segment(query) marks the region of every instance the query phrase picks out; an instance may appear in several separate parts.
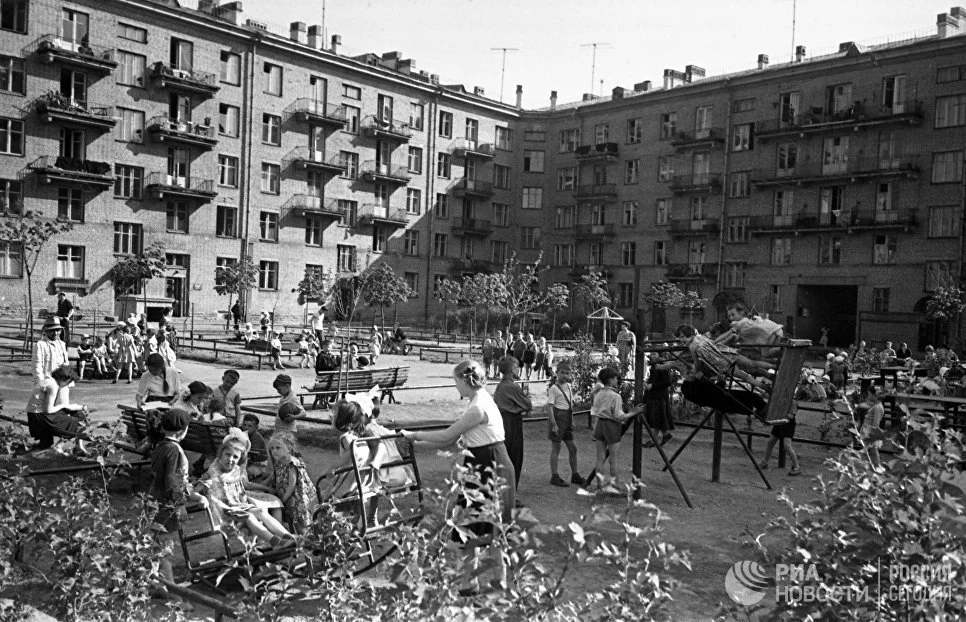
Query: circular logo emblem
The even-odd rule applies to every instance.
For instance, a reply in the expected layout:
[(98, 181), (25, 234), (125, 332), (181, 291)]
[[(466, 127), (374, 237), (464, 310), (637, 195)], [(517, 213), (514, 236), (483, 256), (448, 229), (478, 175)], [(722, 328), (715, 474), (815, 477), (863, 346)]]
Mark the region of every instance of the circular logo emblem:
[(750, 561), (741, 561), (736, 563), (727, 571), (725, 579), (725, 588), (730, 598), (735, 602), (744, 606), (755, 605), (763, 599), (769, 587), (774, 585), (774, 579), (768, 575), (764, 568), (758, 563)]

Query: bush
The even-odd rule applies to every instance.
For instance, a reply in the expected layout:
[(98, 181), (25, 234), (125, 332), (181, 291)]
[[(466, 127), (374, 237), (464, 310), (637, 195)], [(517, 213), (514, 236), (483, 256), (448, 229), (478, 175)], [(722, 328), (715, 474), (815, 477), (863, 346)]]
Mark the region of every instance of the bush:
[[(627, 369), (622, 366), (617, 358), (605, 353), (601, 354), (601, 345), (593, 340), (587, 333), (579, 332), (574, 337), (573, 348), (575, 352), (574, 356), (570, 358), (573, 378), (572, 387), (575, 404), (590, 402), (592, 389), (597, 380), (597, 375), (602, 367), (610, 367), (621, 373), (622, 378), (626, 373)], [(632, 386), (629, 382), (621, 386), (621, 392), (625, 402), (630, 401)]]

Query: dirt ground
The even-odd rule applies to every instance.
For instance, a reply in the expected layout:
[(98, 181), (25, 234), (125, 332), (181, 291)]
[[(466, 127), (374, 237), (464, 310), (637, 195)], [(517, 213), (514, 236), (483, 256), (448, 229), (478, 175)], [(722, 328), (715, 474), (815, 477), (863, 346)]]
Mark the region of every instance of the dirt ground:
[[(681, 569), (673, 573), (683, 584), (672, 607), (672, 620), (711, 620), (720, 603), (729, 601), (724, 586), (725, 573), (736, 561), (760, 559), (752, 543), (771, 519), (786, 510), (776, 496), (784, 488), (794, 500), (803, 501), (813, 496), (811, 479), (823, 470), (823, 462), (833, 451), (803, 444), (797, 447), (805, 475), (793, 478), (777, 468), (774, 457), (768, 473), (773, 489), (767, 490), (732, 435), (725, 434), (721, 483), (711, 483), (711, 432), (702, 431), (674, 464), (695, 508), (689, 510), (668, 473), (662, 473), (660, 457), (654, 449), (644, 449), (643, 472), (647, 500), (657, 505), (668, 518), (663, 527), (663, 539), (691, 554), (692, 570)], [(550, 487), (548, 460), (550, 444), (546, 439), (546, 422), (535, 422), (525, 425), (525, 462), (518, 494), (539, 520), (564, 524), (592, 511), (595, 498), (577, 495), (575, 488)], [(398, 426), (454, 420), (464, 410), (454, 388), (397, 391), (398, 404), (383, 405), (382, 419), (385, 425)], [(94, 421), (111, 421), (118, 417), (117, 403), (133, 403), (135, 384), (83, 381), (74, 389), (71, 398), (92, 408)], [(333, 431), (327, 426), (302, 422), (298, 438), (313, 480), (337, 459)], [(4, 414), (21, 416), (31, 384), (26, 364), (0, 363), (0, 391), (5, 401)], [(378, 366), (411, 365), (410, 386), (450, 384), (452, 365), (420, 361), (415, 358), (388, 355), (381, 358)], [(437, 487), (448, 473), (452, 464), (429, 448), (417, 456), (425, 486)], [(277, 372), (244, 370), (239, 385), (243, 396), (272, 396), (271, 382)], [(224, 367), (185, 360), (178, 362), (185, 381), (200, 380), (213, 386), (219, 382)], [(576, 429), (580, 473), (590, 473), (594, 462), (594, 447), (585, 418), (580, 417)], [(591, 590), (601, 581), (597, 569), (579, 569), (569, 585), (570, 591)], [(799, 413), (799, 434), (814, 436), (822, 415)], [(313, 372), (296, 368), (287, 370), (297, 386), (312, 383)], [(691, 430), (680, 426), (666, 448), (671, 454)], [(631, 438), (628, 434), (623, 445), (621, 462), (630, 476)], [(545, 388), (537, 384), (533, 390), (534, 405), (545, 404)], [(759, 457), (764, 449), (764, 439), (755, 439), (753, 449)], [(568, 475), (565, 456), (560, 457), (564, 477)], [(272, 427), (271, 419), (263, 417), (263, 427)], [(622, 503), (621, 499), (606, 499), (605, 503)], [(326, 411), (312, 411), (313, 415), (326, 416)], [(313, 612), (303, 612), (308, 620)]]

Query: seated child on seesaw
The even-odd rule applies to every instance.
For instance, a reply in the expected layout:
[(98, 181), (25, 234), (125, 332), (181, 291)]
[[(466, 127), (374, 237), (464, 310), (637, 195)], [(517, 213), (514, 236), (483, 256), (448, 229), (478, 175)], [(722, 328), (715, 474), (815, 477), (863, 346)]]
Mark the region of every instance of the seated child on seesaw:
[(733, 348), (716, 343), (709, 338), (697, 332), (693, 326), (687, 325), (681, 325), (675, 331), (674, 335), (683, 341), (688, 348), (693, 360), (692, 374), (696, 377), (706, 377), (713, 379), (724, 376), (733, 368), (735, 378), (763, 392), (767, 392), (767, 387), (747, 372), (751, 371), (761, 372), (766, 369), (773, 369), (773, 365), (759, 361), (754, 361), (743, 355)]

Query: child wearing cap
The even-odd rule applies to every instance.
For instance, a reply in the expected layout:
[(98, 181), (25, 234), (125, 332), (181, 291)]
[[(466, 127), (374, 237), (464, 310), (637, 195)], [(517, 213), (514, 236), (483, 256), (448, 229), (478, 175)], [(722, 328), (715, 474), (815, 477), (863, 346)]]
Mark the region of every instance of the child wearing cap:
[(297, 420), (305, 417), (306, 413), (297, 396), (292, 389), (292, 378), (286, 374), (280, 374), (273, 380), (273, 385), (280, 397), (274, 431), (275, 434), (287, 434), (295, 437), (297, 430)]
[(91, 343), (89, 334), (83, 334), (81, 338), (81, 342), (77, 347), (79, 363), (79, 379), (83, 379), (87, 364), (92, 361), (94, 353), (94, 347)]
[(552, 409), (551, 415), (548, 419), (549, 425), (548, 437), (552, 444), (550, 456), (551, 479), (550, 483), (555, 486), (568, 487), (567, 482), (561, 478), (558, 472), (558, 458), (562, 442), (567, 446), (571, 476), (570, 483), (580, 486), (584, 485), (584, 480), (579, 474), (577, 468), (577, 449), (574, 442), (573, 425), (573, 395), (570, 383), (572, 379), (570, 361), (565, 360), (558, 363), (555, 381), (548, 390), (547, 397)]

